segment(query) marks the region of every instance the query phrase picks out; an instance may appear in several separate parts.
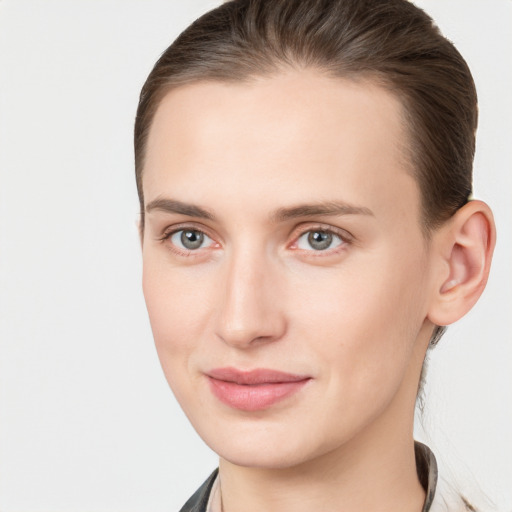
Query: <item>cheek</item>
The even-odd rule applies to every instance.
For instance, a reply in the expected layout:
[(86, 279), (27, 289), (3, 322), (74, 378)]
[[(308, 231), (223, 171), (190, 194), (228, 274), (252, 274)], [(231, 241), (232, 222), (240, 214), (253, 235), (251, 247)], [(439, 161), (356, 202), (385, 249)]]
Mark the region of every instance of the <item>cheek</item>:
[(149, 254), (145, 254), (143, 261), (143, 290), (156, 347), (161, 363), (168, 378), (172, 366), (178, 370), (184, 368), (183, 364), (192, 350), (194, 342), (197, 338), (197, 333), (201, 332), (204, 310), (201, 306), (205, 301), (201, 294), (201, 289), (193, 284), (197, 281), (182, 272), (174, 271), (168, 263)]
[(329, 369), (329, 377), (332, 387), (346, 397), (353, 397), (355, 402), (362, 398), (361, 394), (390, 393), (401, 381), (413, 351), (417, 335), (425, 317), (422, 278), (416, 258), (411, 258), (398, 264), (395, 257), (362, 259), (360, 264), (345, 267), (343, 271), (331, 276), (326, 275), (307, 288), (316, 291), (296, 297), (298, 330), (308, 334), (304, 337), (315, 342), (309, 347)]
[(194, 357), (209, 345), (203, 343), (205, 336), (208, 312), (205, 289), (198, 286), (195, 278), (171, 267), (167, 261), (162, 261), (149, 255), (143, 259), (143, 290), (157, 352), (166, 380), (185, 413), (189, 416), (191, 404), (197, 403), (198, 391), (198, 376), (194, 370)]

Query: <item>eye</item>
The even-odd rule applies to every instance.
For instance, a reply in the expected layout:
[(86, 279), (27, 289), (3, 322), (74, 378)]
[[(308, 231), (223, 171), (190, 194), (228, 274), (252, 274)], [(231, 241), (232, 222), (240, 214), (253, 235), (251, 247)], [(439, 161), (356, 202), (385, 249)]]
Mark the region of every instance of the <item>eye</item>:
[(338, 235), (326, 230), (314, 229), (316, 230), (311, 230), (304, 233), (297, 239), (296, 245), (297, 249), (306, 250), (323, 251), (336, 248), (343, 244), (344, 240)]
[(214, 243), (213, 240), (201, 231), (194, 229), (181, 229), (170, 234), (169, 239), (173, 245), (180, 249), (183, 249), (188, 251), (192, 251), (206, 247)]

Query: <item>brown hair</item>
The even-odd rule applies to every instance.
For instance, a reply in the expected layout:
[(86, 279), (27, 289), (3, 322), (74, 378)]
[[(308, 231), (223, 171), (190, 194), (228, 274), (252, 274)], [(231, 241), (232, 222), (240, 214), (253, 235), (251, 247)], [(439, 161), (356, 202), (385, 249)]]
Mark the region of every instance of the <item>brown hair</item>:
[[(407, 0), (231, 0), (205, 14), (189, 26), (160, 57), (143, 86), (137, 112), (134, 137), (136, 178), (140, 203), (141, 229), (144, 230), (144, 202), (142, 182), (146, 143), (153, 118), (161, 100), (173, 88), (195, 82), (208, 80), (234, 82), (273, 74), (286, 67), (305, 67), (314, 68), (332, 77), (372, 80), (395, 94), (402, 103), (409, 136), (408, 152), (413, 174), (421, 191), (423, 229), (426, 237), (467, 202), (472, 190), (472, 170), (477, 122), (477, 98), (474, 83), (468, 66), (451, 42), (444, 38), (429, 16)], [(445, 327), (436, 327), (431, 339), (432, 344), (437, 343), (444, 331)]]
[(440, 225), (468, 200), (472, 187), (472, 169), (477, 121), (477, 100), (475, 86), (468, 66), (453, 44), (443, 37), (428, 15), (407, 0), (231, 0), (210, 11), (191, 24), (159, 58), (142, 89), (135, 124), (135, 162), (137, 186), (141, 209), (141, 228), (144, 228), (144, 203), (142, 181), (146, 143), (154, 114), (162, 98), (174, 87), (199, 81), (209, 80), (231, 82), (272, 74), (287, 66), (315, 68), (333, 77), (366, 78), (376, 81), (396, 95), (403, 104), (407, 126), (410, 135), (409, 150), (414, 175), (421, 192), (424, 229), (426, 234)]

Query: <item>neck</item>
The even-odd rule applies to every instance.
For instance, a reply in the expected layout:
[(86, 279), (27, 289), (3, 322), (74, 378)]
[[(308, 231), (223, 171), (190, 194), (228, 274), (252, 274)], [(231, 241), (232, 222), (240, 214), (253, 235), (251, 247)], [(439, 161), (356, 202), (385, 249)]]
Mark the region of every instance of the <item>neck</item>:
[(400, 510), (414, 512), (421, 512), (425, 497), (425, 493), (417, 477), (412, 434), (390, 443), (366, 443), (363, 435), (358, 447), (353, 446), (323, 455), (314, 460), (292, 468), (278, 469), (240, 467), (221, 459), (220, 468), (220, 483), (224, 512), (243, 511), (247, 512), (309, 512), (314, 509), (326, 512), (363, 512), (376, 511), (383, 512)]
[(221, 459), (219, 470), (223, 512), (309, 512), (316, 509), (325, 512), (394, 512), (398, 510), (406, 512), (421, 512), (425, 499), (425, 492), (417, 476), (412, 427), (414, 414), (415, 386), (405, 385), (382, 415), (347, 442), (335, 450), (293, 467), (275, 468), (241, 467)]

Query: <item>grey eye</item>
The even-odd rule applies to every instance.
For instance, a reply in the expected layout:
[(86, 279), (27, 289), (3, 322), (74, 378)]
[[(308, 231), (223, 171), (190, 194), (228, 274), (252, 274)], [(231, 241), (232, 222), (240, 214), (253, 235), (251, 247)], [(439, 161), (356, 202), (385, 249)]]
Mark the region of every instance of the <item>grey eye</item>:
[(316, 230), (312, 230), (302, 234), (298, 239), (297, 246), (299, 249), (306, 250), (323, 251), (327, 249), (331, 249), (337, 247), (343, 243), (343, 240), (337, 235), (328, 231)]
[(313, 249), (318, 250), (323, 250), (329, 248), (332, 243), (332, 234), (328, 233), (316, 231), (311, 231), (308, 235), (307, 239), (309, 244)]
[(170, 238), (172, 243), (178, 247), (188, 250), (196, 250), (202, 247), (206, 241), (212, 242), (210, 238), (202, 232), (197, 230), (191, 229), (184, 229), (174, 232)]

